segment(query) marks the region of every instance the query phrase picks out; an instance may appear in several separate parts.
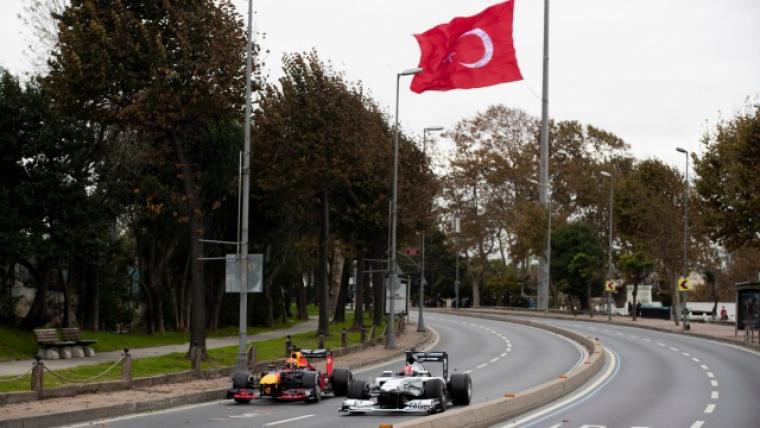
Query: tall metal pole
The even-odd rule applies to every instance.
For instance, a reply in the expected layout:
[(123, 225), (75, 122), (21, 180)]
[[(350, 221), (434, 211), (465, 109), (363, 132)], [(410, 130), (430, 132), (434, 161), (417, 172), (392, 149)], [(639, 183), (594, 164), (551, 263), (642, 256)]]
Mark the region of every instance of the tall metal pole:
[[(685, 168), (684, 191), (683, 204), (684, 202), (684, 212), (683, 249), (683, 277), (687, 279), (689, 275), (688, 266), (688, 205), (689, 201), (688, 197), (689, 191), (689, 181), (688, 177), (689, 171), (689, 152), (682, 148), (677, 148), (678, 152), (684, 153), (686, 160)], [(683, 292), (682, 312), (683, 318), (683, 330), (690, 330), (687, 302), (688, 300), (688, 292)]]
[[(549, 199), (548, 195), (549, 177), (549, 144), (548, 125), (549, 107), (548, 103), (549, 41), (549, 0), (544, 0), (544, 32), (543, 55), (543, 76), (542, 99), (542, 114), (540, 148), (540, 203), (547, 207)], [(539, 301), (539, 309), (543, 309), (547, 313), (549, 302), (549, 276), (550, 238), (550, 227), (547, 223), (547, 239), (544, 257), (539, 259), (539, 287), (538, 291)], [(549, 211), (549, 217), (552, 215)]]
[(239, 267), (240, 277), (239, 314), (239, 351), (237, 357), (237, 370), (245, 370), (246, 362), (247, 319), (248, 261), (249, 214), (250, 202), (250, 167), (251, 149), (250, 145), (251, 133), (251, 89), (253, 29), (252, 22), (252, 0), (248, 0), (248, 9), (247, 39), (246, 56), (246, 82), (245, 95), (246, 99), (244, 125), (244, 147), (242, 175), (243, 179), (242, 212), (242, 223), (240, 239)]
[(393, 155), (393, 171), (392, 188), (391, 217), (391, 240), (390, 263), (390, 277), (388, 282), (389, 310), (387, 330), (388, 334), (386, 348), (391, 349), (396, 349), (395, 334), (395, 297), (397, 277), (396, 264), (397, 211), (397, 191), (398, 167), (399, 111), (399, 84), (401, 75), (397, 74), (396, 86), (395, 121)]
[(420, 287), (419, 291), (418, 314), (418, 323), (417, 332), (423, 332), (426, 330), (424, 322), (423, 307), (424, 309), (424, 297), (425, 275), (424, 266), (425, 268), (425, 232), (423, 229), (421, 240), (421, 251), (420, 274)]
[[(602, 174), (610, 179), (609, 213), (608, 246), (608, 262), (607, 281), (611, 280), (613, 272), (613, 267), (612, 263), (613, 257), (613, 211), (614, 191), (614, 187), (611, 180), (611, 174), (603, 170)], [(612, 320), (611, 313), (611, 300), (612, 292), (607, 290), (607, 310), (608, 320)]]

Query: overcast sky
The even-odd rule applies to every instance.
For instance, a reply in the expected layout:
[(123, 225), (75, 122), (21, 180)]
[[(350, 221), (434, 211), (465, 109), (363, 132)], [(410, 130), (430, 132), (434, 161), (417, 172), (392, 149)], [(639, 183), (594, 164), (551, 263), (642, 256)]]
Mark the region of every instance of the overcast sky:
[[(720, 116), (729, 117), (745, 104), (747, 96), (757, 103), (760, 92), (760, 0), (641, 0), (637, 1), (585, 0), (551, 2), (550, 43), (550, 115), (557, 120), (573, 119), (611, 131), (627, 141), (638, 158), (656, 157), (681, 168), (684, 157), (674, 151), (679, 146), (698, 151), (700, 137)], [(471, 15), (498, 1), (413, 0), (353, 1), (255, 0), (257, 30), (267, 34), (263, 45), (271, 51), (267, 61), (273, 77), (279, 77), (281, 53), (307, 50), (313, 47), (352, 80), (361, 80), (378, 102), (390, 112), (394, 102), (395, 73), (418, 64), (420, 49), (412, 36), (457, 16)], [(401, 95), (401, 122), (405, 128), (420, 135), (423, 127), (433, 125), (449, 126), (498, 102), (540, 116), (543, 1), (516, 0), (514, 37), (518, 59), (525, 81), (480, 89), (413, 94), (405, 81)], [(17, 74), (31, 70), (30, 62), (23, 54), (25, 30), (17, 16), (26, 0), (0, 0), (0, 65)], [(248, 0), (233, 0), (243, 14)]]

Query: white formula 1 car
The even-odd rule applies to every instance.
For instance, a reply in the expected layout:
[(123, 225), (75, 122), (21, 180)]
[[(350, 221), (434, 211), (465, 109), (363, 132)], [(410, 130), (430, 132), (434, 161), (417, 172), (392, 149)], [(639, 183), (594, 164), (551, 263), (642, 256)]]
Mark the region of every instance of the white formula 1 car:
[[(417, 352), (412, 350), (406, 352), (406, 364), (400, 372), (385, 371), (371, 385), (362, 380), (352, 379), (348, 384), (347, 398), (343, 402), (339, 411), (344, 414), (387, 413), (407, 413), (426, 414), (443, 412), (450, 403), (457, 405), (468, 405), (472, 397), (472, 382), (469, 374), (456, 373), (448, 377), (448, 356), (446, 352)], [(434, 377), (423, 367), (422, 362), (441, 362), (443, 366), (443, 377)]]

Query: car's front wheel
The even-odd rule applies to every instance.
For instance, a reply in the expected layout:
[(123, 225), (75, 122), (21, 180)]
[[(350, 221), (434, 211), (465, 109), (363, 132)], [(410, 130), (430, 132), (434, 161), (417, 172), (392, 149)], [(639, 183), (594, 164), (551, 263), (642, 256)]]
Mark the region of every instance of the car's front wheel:
[(446, 404), (445, 385), (442, 379), (435, 379), (427, 380), (424, 384), (424, 394), (425, 398), (432, 399), (437, 399), (440, 404), (438, 411), (441, 412), (445, 411), (447, 403)]
[(367, 391), (368, 390), (366, 381), (356, 379), (352, 379), (348, 384), (347, 397), (353, 399), (363, 399), (368, 396)]
[(315, 403), (320, 401), (321, 397), (320, 377), (318, 372), (304, 372), (302, 378), (302, 384), (303, 388), (309, 390), (310, 392), (309, 396), (305, 398), (305, 402), (313, 402)]

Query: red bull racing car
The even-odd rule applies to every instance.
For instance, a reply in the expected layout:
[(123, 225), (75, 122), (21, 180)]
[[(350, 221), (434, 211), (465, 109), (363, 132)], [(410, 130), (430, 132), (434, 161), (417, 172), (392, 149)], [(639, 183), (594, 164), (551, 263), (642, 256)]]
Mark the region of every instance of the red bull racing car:
[[(255, 399), (267, 398), (275, 400), (317, 402), (322, 398), (330, 396), (345, 396), (348, 391), (348, 386), (353, 377), (350, 369), (333, 367), (333, 357), (331, 351), (324, 349), (304, 350), (294, 351), (282, 366), (270, 366), (270, 369), (257, 376), (246, 372), (237, 372), (232, 375), (233, 387), (227, 391), (227, 399), (233, 399), (238, 403), (245, 404)], [(317, 369), (309, 362), (308, 358), (315, 359), (324, 359), (326, 368), (323, 372)]]

